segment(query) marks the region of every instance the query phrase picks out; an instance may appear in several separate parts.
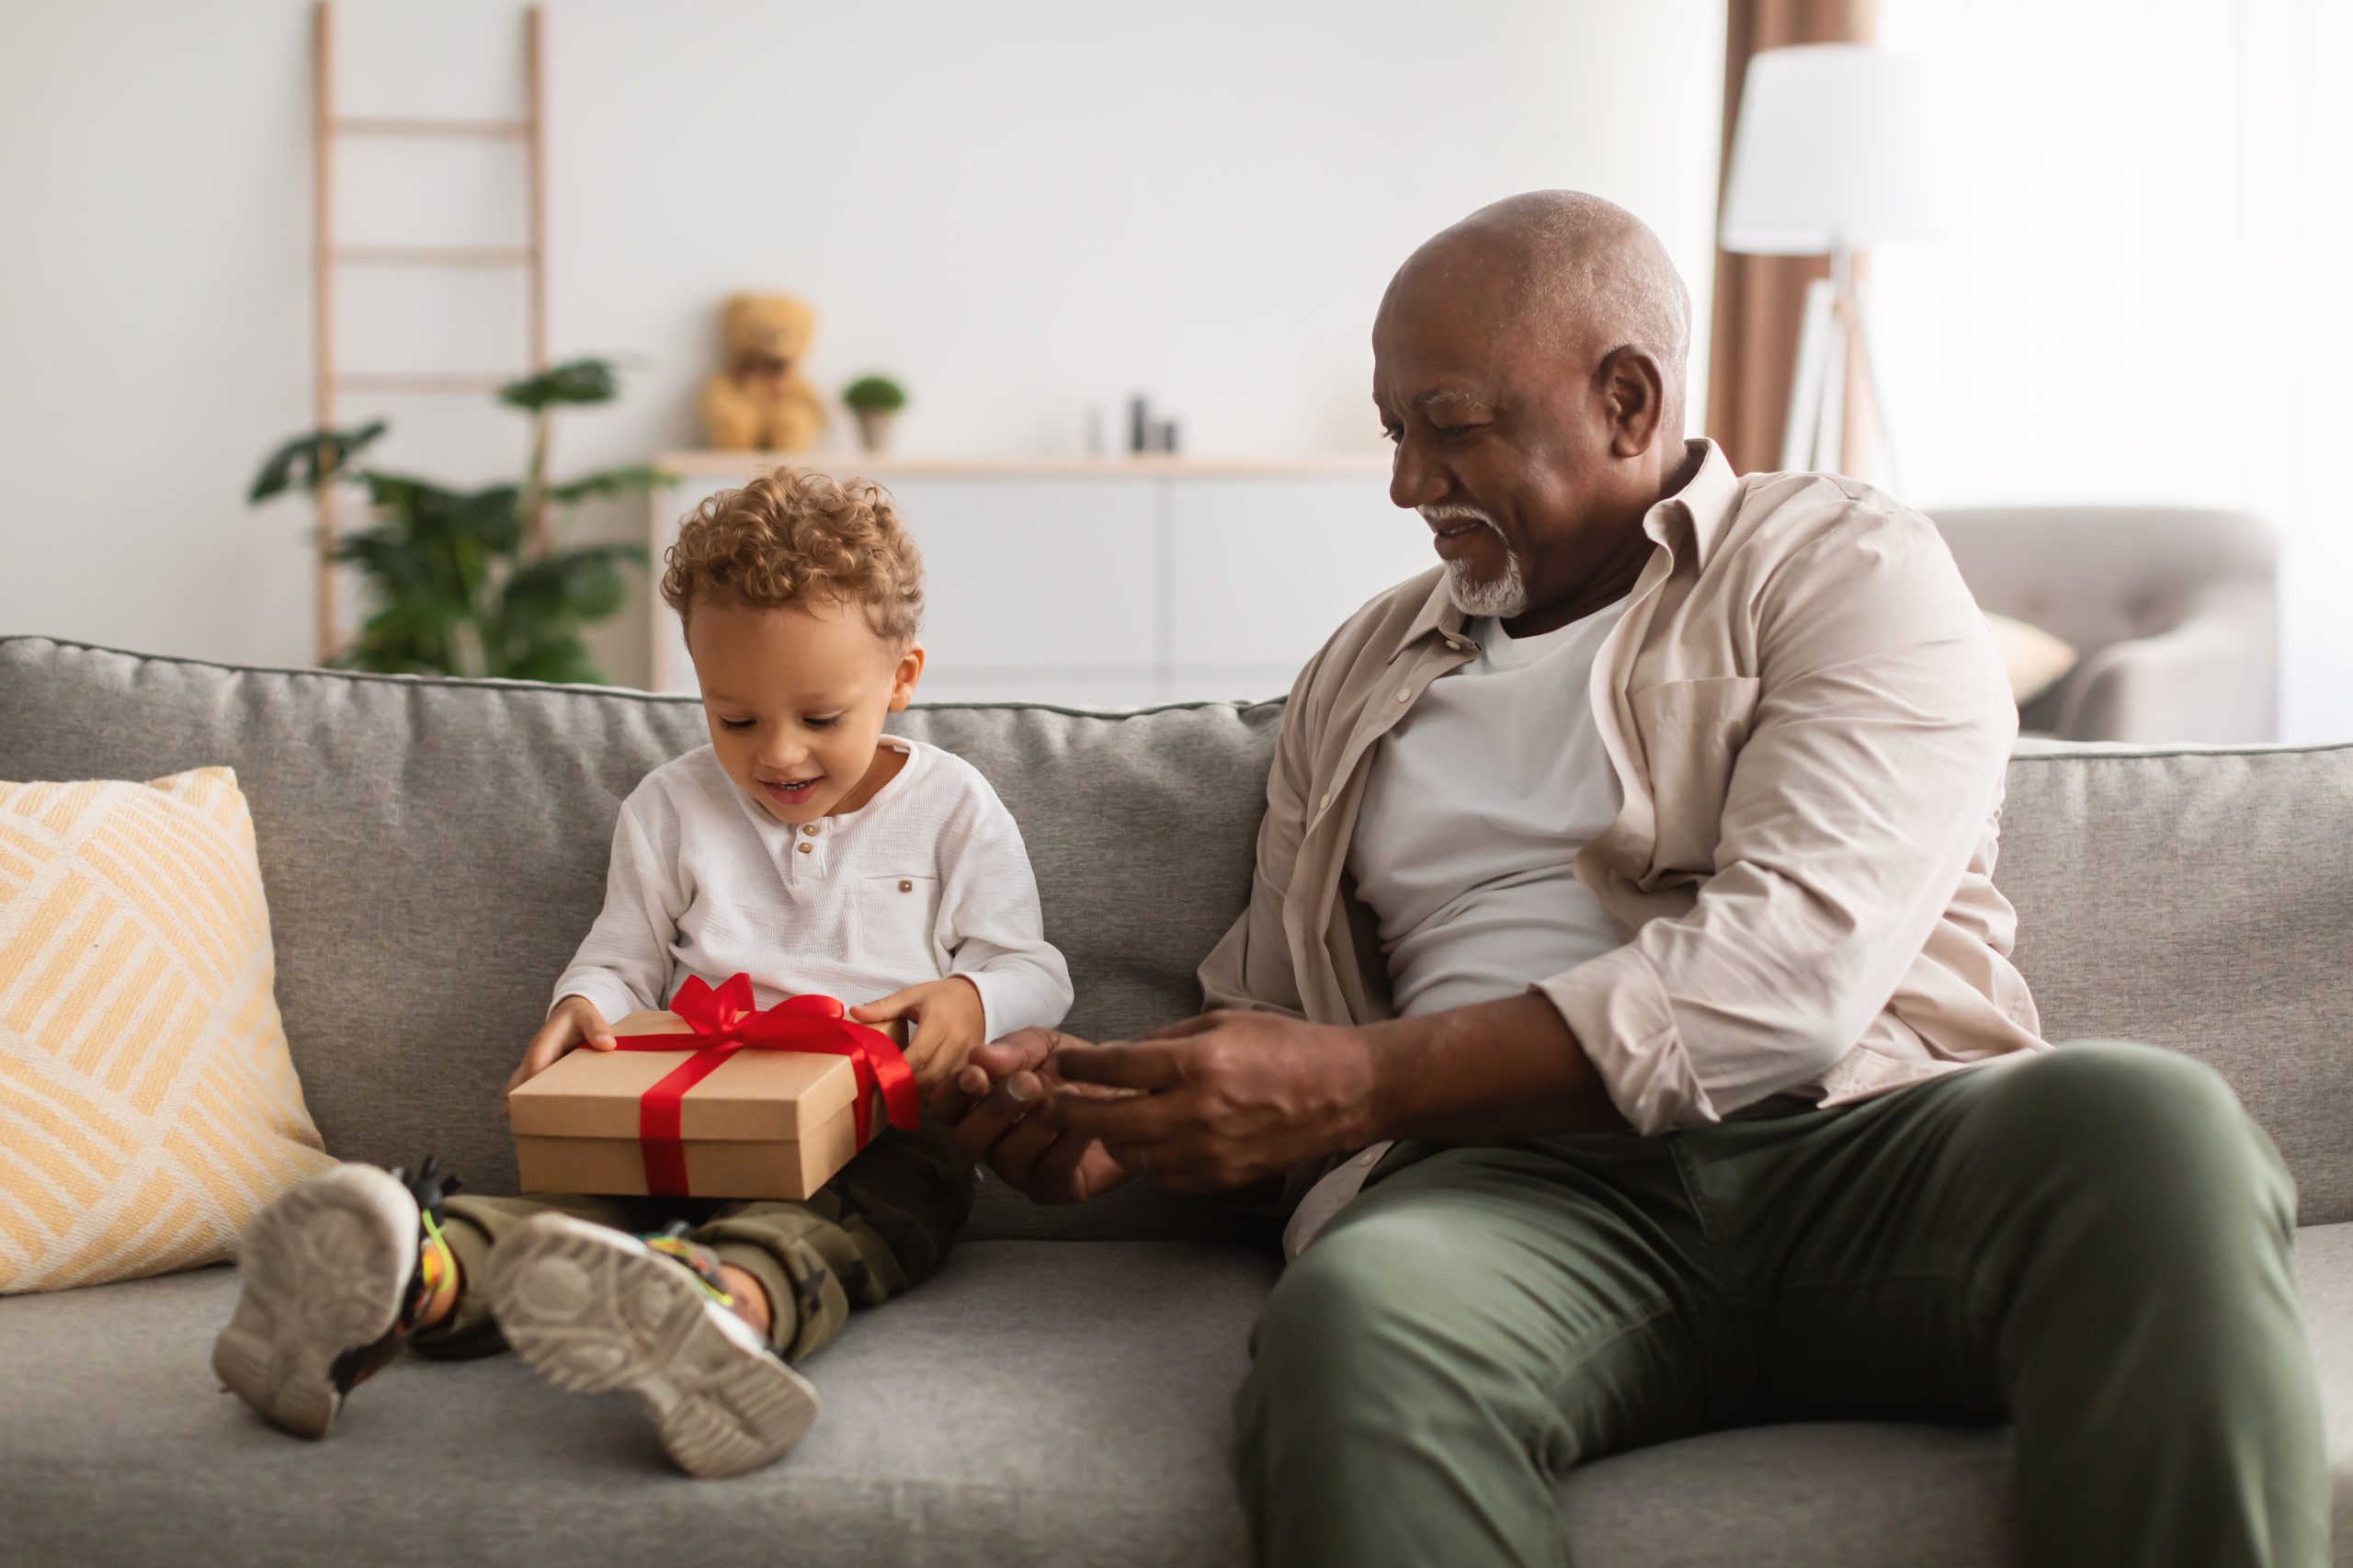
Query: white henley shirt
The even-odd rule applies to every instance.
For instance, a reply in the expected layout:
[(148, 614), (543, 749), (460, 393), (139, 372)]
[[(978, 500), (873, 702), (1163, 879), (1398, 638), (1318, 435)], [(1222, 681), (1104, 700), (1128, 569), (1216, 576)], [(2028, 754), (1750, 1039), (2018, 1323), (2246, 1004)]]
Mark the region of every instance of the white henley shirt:
[(963, 759), (925, 744), (883, 737), (909, 757), (903, 769), (860, 809), (793, 828), (745, 796), (706, 744), (652, 771), (622, 804), (615, 829), (605, 905), (554, 993), (585, 997), (611, 1022), (634, 1010), (663, 1008), (690, 974), (716, 986), (736, 972), (748, 973), (763, 1008), (794, 994), (828, 994), (853, 1006), (915, 983), (962, 973), (975, 984), (984, 1006), (984, 1040), (1061, 1021), (1074, 996), (1064, 959), (1044, 937), (1037, 885), (1017, 825), (983, 777)]

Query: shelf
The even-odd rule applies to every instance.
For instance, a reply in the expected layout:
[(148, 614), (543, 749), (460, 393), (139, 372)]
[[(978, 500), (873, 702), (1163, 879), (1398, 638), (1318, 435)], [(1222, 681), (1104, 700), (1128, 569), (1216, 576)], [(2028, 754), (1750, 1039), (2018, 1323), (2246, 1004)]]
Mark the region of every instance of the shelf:
[(866, 477), (999, 479), (1070, 478), (1268, 478), (1381, 475), (1390, 471), (1390, 459), (1384, 451), (1330, 453), (1285, 458), (1202, 458), (1153, 454), (1134, 456), (1045, 458), (943, 457), (910, 458), (848, 451), (786, 452), (694, 449), (661, 453), (655, 465), (680, 478), (736, 478), (790, 464)]

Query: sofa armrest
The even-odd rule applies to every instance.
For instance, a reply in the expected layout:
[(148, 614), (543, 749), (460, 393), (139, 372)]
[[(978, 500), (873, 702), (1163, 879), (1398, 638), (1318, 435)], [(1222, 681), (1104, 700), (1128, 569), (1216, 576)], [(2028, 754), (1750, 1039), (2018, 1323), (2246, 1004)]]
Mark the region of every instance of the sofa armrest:
[(2111, 643), (2090, 653), (2064, 681), (2054, 734), (2071, 741), (2230, 743), (2273, 741), (2277, 728), (2276, 656), (2262, 619), (2224, 605), (2206, 609), (2165, 631)]

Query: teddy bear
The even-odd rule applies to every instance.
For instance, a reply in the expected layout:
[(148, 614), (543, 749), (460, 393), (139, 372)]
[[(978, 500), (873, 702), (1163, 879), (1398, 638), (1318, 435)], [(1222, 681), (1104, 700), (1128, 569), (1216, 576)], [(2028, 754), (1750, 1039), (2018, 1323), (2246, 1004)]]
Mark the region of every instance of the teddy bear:
[(699, 409), (708, 440), (714, 449), (801, 450), (813, 447), (827, 424), (827, 413), (817, 393), (795, 369), (806, 350), (814, 319), (808, 307), (790, 296), (743, 294), (728, 299), (722, 312), (722, 343), (726, 365), (705, 382)]

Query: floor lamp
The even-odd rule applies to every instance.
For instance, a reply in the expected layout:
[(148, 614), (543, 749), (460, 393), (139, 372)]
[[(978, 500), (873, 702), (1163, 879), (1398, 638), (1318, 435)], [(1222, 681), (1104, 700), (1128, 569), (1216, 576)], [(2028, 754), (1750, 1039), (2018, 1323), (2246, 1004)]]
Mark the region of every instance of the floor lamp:
[(1872, 417), (1893, 481), (1893, 448), (1862, 300), (1854, 277), (1854, 253), (1880, 242), (1924, 234), (1932, 229), (1923, 74), (1914, 62), (1862, 43), (1801, 46), (1758, 52), (1747, 64), (1726, 184), (1720, 238), (1725, 251), (1749, 255), (1828, 256), (1831, 277), (1809, 282), (1784, 433), (1782, 469), (1840, 472), (1846, 463), (1845, 436), (1850, 346), (1860, 364)]

